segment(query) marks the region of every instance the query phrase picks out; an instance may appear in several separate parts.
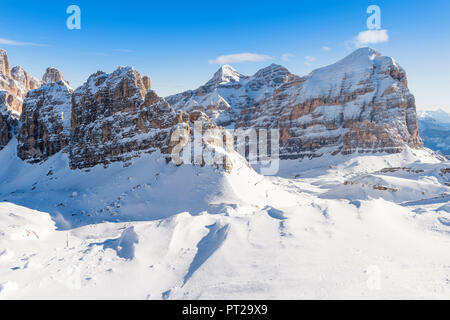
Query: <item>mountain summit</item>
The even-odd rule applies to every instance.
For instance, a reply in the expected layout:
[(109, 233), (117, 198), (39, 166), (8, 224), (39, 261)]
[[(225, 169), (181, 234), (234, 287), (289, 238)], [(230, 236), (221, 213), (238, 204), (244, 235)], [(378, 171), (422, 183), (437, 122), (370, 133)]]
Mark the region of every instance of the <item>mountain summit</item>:
[[(202, 113), (214, 123), (229, 129), (248, 128), (265, 128), (278, 129), (280, 136), (280, 157), (288, 158), (318, 157), (328, 153), (333, 154), (369, 153), (380, 152), (399, 153), (406, 147), (420, 148), (424, 146), (419, 135), (414, 97), (408, 89), (406, 73), (393, 58), (384, 56), (372, 48), (361, 48), (334, 64), (314, 70), (308, 76), (298, 77), (282, 66), (274, 64), (260, 70), (251, 76), (242, 75), (229, 65), (222, 66), (204, 86), (162, 99), (150, 90), (150, 79), (142, 76), (131, 67), (121, 67), (111, 74), (99, 72), (91, 76), (86, 83), (72, 93), (71, 89), (64, 83), (33, 92), (42, 84), (30, 76), (19, 66), (10, 71), (6, 53), (2, 51), (0, 81), (2, 110), (1, 146), (6, 145), (11, 138), (18, 119), (22, 112), (23, 98), (27, 109), (23, 116), (23, 123), (45, 131), (21, 129), (20, 154), (24, 159), (42, 160), (70, 144), (71, 150), (71, 167), (81, 168), (117, 161), (125, 161), (140, 154), (142, 150), (160, 149), (163, 153), (168, 150), (167, 140), (174, 125), (187, 122), (181, 114)], [(53, 68), (48, 68), (43, 78), (43, 84), (64, 82), (62, 73)], [(54, 127), (38, 122), (48, 118), (55, 119)], [(50, 111), (65, 110), (64, 121)], [(68, 112), (71, 112), (71, 130), (67, 130)], [(158, 109), (155, 115), (149, 107)], [(55, 140), (58, 135), (62, 140)]]
[(336, 63), (313, 71), (305, 77), (295, 76), (285, 68), (274, 64), (260, 70), (250, 77), (241, 78), (232, 85), (223, 85), (212, 88), (206, 85), (194, 90), (168, 97), (167, 101), (176, 109), (185, 110), (199, 109), (204, 111), (217, 122), (236, 128), (277, 128), (280, 132), (281, 153), (282, 158), (296, 158), (321, 156), (325, 153), (384, 152), (399, 152), (407, 146), (417, 148), (424, 147), (418, 133), (417, 118), (414, 97), (408, 89), (406, 73), (392, 57), (383, 56), (372, 48), (360, 48)]
[(240, 81), (243, 76), (232, 67), (228, 65), (223, 65), (213, 76), (205, 85), (206, 86), (213, 86), (222, 85), (231, 82), (236, 82)]

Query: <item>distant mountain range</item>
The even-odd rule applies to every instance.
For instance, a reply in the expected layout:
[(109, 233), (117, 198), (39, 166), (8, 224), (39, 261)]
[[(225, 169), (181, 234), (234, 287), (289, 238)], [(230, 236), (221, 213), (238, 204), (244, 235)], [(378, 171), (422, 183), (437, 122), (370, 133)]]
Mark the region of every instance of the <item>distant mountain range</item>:
[(435, 111), (423, 111), (418, 113), (419, 125), (419, 131), (425, 146), (433, 150), (440, 152), (450, 158), (450, 114), (440, 109)]

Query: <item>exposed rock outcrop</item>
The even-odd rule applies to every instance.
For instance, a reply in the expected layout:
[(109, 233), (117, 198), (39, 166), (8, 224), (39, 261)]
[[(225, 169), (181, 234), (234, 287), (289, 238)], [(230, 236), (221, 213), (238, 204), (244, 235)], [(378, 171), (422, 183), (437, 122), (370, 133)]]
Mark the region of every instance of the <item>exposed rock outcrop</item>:
[(28, 91), (33, 90), (41, 86), (41, 82), (26, 72), (21, 66), (18, 66), (11, 69), (11, 77), (19, 83), (21, 91), (22, 91), (22, 96), (25, 96)]
[(42, 78), (42, 81), (44, 84), (57, 82), (63, 80), (64, 80), (62, 73), (58, 70), (52, 67), (48, 67)]
[(12, 113), (8, 110), (7, 106), (6, 101), (9, 97), (7, 91), (0, 91), (0, 150), (4, 148), (8, 144), (12, 137), (15, 128), (18, 122), (17, 117), (14, 117)]
[[(167, 161), (174, 160), (175, 164), (190, 163), (201, 165), (209, 164), (231, 170), (232, 166), (230, 159), (224, 156), (222, 161), (217, 165), (209, 160), (212, 155), (229, 149), (230, 153), (232, 148), (224, 148), (220, 140), (221, 135), (225, 130), (219, 127), (200, 111), (195, 111), (188, 114), (182, 111), (175, 112), (166, 101), (151, 90), (147, 91), (148, 85), (138, 72), (129, 67), (121, 67), (111, 74), (98, 72), (90, 77), (86, 83), (75, 91), (73, 97), (70, 161), (71, 168), (76, 169), (88, 168), (100, 164), (107, 165), (112, 162), (119, 161), (125, 162), (144, 153), (160, 152)], [(193, 143), (195, 133), (200, 133), (209, 130), (210, 135), (202, 140), (201, 151), (196, 159), (186, 155), (179, 162), (172, 158), (172, 154), (183, 156), (183, 146)], [(199, 121), (199, 128), (195, 127), (195, 121)]]
[(99, 72), (89, 77), (86, 83), (75, 91), (73, 98), (71, 143), (70, 162), (72, 168), (82, 168), (89, 167), (99, 164), (107, 164), (114, 161), (126, 161), (131, 158), (137, 156), (142, 152), (152, 152), (158, 150), (167, 151), (168, 139), (172, 127), (177, 120), (177, 116), (164, 99), (160, 98), (152, 91), (147, 92), (147, 86), (139, 73), (130, 67), (121, 67), (111, 74)]
[(29, 92), (25, 100), (21, 117), (21, 125), (18, 136), (18, 156), (22, 159), (31, 162), (38, 162), (44, 160), (62, 150), (69, 144), (71, 125), (70, 127), (72, 101), (72, 90), (65, 81), (58, 81), (58, 82), (48, 83), (37, 89)]
[(146, 90), (150, 90), (151, 88), (151, 81), (149, 77), (148, 76), (144, 76), (143, 79), (144, 86)]
[(13, 134), (22, 110), (23, 99), (29, 89), (34, 89), (41, 84), (27, 73), (20, 67), (14, 67), (11, 71), (9, 68), (9, 64), (8, 57), (5, 51), (0, 49), (0, 132), (0, 151), (9, 142)]
[(10, 68), (9, 61), (6, 51), (0, 49), (0, 73), (2, 73), (5, 77), (9, 77), (11, 76), (10, 72)]
[(21, 111), (22, 105), (22, 99), (4, 90), (0, 90), (0, 150), (4, 148), (9, 142), (12, 138), (13, 134), (18, 123), (18, 119), (20, 115), (19, 110)]
[(14, 79), (11, 75), (11, 72), (9, 68), (9, 64), (8, 57), (5, 51), (0, 49), (0, 91), (4, 91), (3, 98), (2, 97), (3, 109), (14, 112), (20, 114), (22, 105), (22, 99), (26, 93), (26, 91), (22, 84)]
[(188, 163), (203, 166), (212, 166), (219, 169), (223, 168), (226, 172), (230, 172), (233, 168), (233, 160), (249, 165), (233, 148), (234, 140), (230, 133), (222, 127), (218, 126), (215, 122), (211, 121), (203, 111), (195, 110), (188, 114), (181, 111), (179, 114), (179, 123), (174, 126), (170, 133), (168, 155), (167, 160), (179, 165)]

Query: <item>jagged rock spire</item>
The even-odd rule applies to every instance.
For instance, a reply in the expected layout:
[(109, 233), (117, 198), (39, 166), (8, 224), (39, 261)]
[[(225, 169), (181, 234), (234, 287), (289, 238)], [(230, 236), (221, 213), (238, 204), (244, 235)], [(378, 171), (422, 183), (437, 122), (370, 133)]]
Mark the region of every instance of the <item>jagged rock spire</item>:
[(2, 74), (6, 77), (10, 77), (11, 76), (10, 71), (10, 67), (8, 57), (6, 51), (0, 49), (0, 73), (4, 73)]
[(46, 71), (42, 78), (42, 81), (44, 84), (57, 82), (61, 80), (64, 80), (63, 76), (61, 72), (55, 68), (51, 67), (47, 67)]

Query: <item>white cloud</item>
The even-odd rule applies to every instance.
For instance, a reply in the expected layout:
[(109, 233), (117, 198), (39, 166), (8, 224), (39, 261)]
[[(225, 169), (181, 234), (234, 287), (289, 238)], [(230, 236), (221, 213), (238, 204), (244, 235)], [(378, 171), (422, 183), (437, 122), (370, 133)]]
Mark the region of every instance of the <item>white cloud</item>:
[(327, 46), (323, 46), (322, 49), (325, 51), (330, 51), (331, 49), (331, 48)]
[(310, 65), (312, 65), (310, 64), (318, 59), (314, 56), (305, 56), (305, 64), (309, 66)]
[(296, 56), (290, 53), (286, 53), (282, 55), (281, 59), (284, 61), (289, 61), (290, 59), (291, 58)]
[(366, 46), (370, 44), (384, 43), (389, 41), (388, 31), (385, 29), (381, 29), (383, 30), (369, 30), (360, 32), (356, 38), (354, 40), (356, 47)]
[(22, 42), (8, 39), (2, 38), (0, 38), (0, 44), (4, 45), (19, 46), (47, 46), (43, 44), (42, 44), (27, 42)]
[(213, 60), (209, 60), (210, 65), (211, 64), (223, 64), (234, 63), (255, 62), (259, 62), (273, 59), (274, 58), (267, 55), (266, 55), (250, 53), (239, 53), (237, 54), (225, 55), (217, 57), (217, 58)]

